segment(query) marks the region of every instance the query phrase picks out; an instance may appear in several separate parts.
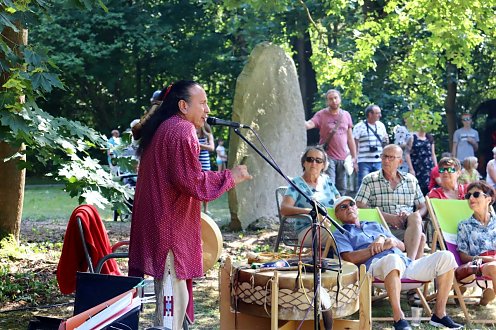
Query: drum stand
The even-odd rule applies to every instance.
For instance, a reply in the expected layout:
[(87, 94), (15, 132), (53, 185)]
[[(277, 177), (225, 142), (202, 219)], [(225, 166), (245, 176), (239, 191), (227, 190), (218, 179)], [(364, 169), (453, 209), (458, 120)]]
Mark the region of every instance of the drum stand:
[[(310, 214), (312, 218), (312, 230), (314, 277), (314, 300), (313, 304), (314, 308), (314, 330), (320, 330), (320, 286), (321, 278), (320, 274), (321, 270), (317, 265), (320, 265), (320, 261), (318, 257), (318, 251), (320, 251), (320, 243), (317, 239), (317, 230), (320, 230), (320, 224), (318, 221), (318, 215), (322, 216), (330, 221), (334, 227), (342, 233), (344, 233), (342, 226), (333, 219), (328, 216), (326, 208), (319, 203), (308, 196), (287, 177), (279, 167), (270, 154), (256, 132), (250, 126), (243, 125), (243, 127), (250, 129), (260, 142), (262, 146), (267, 153), (270, 159), (240, 132), (238, 127), (233, 129), (236, 134), (244, 141), (261, 157), (278, 173), (285, 179), (287, 183), (293, 187), (300, 194), (312, 205), (312, 210)], [(336, 249), (337, 257), (341, 263), (341, 261), (337, 245), (335, 243)], [(332, 233), (329, 230), (330, 238), (334, 240)]]

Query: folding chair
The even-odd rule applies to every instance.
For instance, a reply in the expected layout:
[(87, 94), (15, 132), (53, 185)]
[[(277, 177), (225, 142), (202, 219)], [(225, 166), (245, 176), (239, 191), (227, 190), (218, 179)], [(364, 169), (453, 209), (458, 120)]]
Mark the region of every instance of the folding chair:
[(278, 215), (280, 222), (278, 233), (274, 247), (274, 252), (278, 252), (279, 246), (281, 241), (288, 246), (293, 246), (295, 251), (299, 246), (298, 236), (294, 229), (294, 224), (297, 219), (303, 219), (304, 221), (308, 221), (309, 226), (312, 222), (312, 218), (306, 214), (286, 216), (282, 216), (280, 210), (281, 203), (285, 193), (287, 189), (287, 186), (280, 186), (275, 191)]
[(119, 248), (130, 243), (128, 242), (119, 242), (113, 246), (111, 246), (106, 230), (96, 208), (91, 205), (79, 205), (73, 212), (67, 226), (62, 251), (57, 270), (57, 279), (61, 292), (67, 294), (74, 292), (76, 288), (76, 274), (78, 271), (82, 272), (101, 273), (115, 275), (122, 275), (114, 258), (125, 258), (128, 256), (127, 252), (115, 252)]
[[(462, 221), (467, 219), (472, 216), (473, 212), (468, 205), (467, 201), (463, 200), (430, 199), (426, 198), (427, 207), (430, 214), (434, 230), (432, 245), (431, 247), (433, 252), (438, 248), (452, 252), (458, 265), (462, 264), (456, 243), (458, 224)], [(452, 296), (458, 300), (461, 308), (467, 321), (470, 321), (470, 316), (467, 309), (465, 300), (472, 298), (480, 298), (480, 295), (464, 296), (461, 291), (460, 287), (474, 286), (476, 284), (483, 289), (487, 287), (491, 281), (484, 277), (476, 277), (472, 275), (475, 279), (469, 283), (458, 282), (455, 278), (453, 285), (454, 295)], [(478, 323), (495, 323), (495, 320), (471, 320)]]
[[(141, 282), (143, 278), (122, 276), (115, 258), (128, 258), (128, 252), (115, 252), (118, 248), (128, 245), (129, 241), (122, 241), (111, 246), (107, 232), (96, 208), (91, 205), (79, 205), (73, 212), (67, 226), (61, 255), (57, 269), (57, 279), (61, 293), (68, 294), (76, 291), (74, 310), (74, 316), (98, 304), (127, 291)], [(120, 321), (125, 328), (137, 328), (139, 321), (139, 307), (130, 313), (126, 313)], [(142, 295), (141, 289), (139, 295)]]
[[(427, 315), (430, 317), (432, 313), (431, 309), (426, 300), (425, 295), (427, 291), (427, 287), (430, 281), (426, 282), (403, 278), (401, 281), (401, 291), (415, 290), (419, 297), (423, 308), (427, 311)], [(378, 207), (370, 209), (358, 209), (358, 216), (361, 221), (372, 221), (380, 224), (389, 232), (391, 231)], [(381, 290), (385, 290), (384, 281), (374, 278), (372, 282), (372, 286)], [(333, 219), (339, 222), (336, 217), (334, 208), (328, 208), (328, 215)], [(373, 301), (386, 297), (387, 293), (383, 292), (373, 297)], [(393, 317), (387, 317), (385, 318), (372, 318), (377, 321), (391, 321)], [(329, 250), (333, 242), (329, 241), (324, 252), (325, 253)], [(424, 292), (419, 288), (424, 287)], [(334, 231), (335, 227), (332, 227), (332, 231)]]

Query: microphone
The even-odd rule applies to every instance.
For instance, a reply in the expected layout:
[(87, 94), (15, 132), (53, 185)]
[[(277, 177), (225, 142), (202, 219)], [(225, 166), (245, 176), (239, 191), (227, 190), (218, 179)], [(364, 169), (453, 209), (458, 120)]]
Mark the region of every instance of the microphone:
[(241, 124), (236, 122), (225, 120), (214, 117), (207, 117), (207, 118), (206, 122), (210, 125), (216, 125), (227, 126), (235, 128), (251, 128), (247, 125)]

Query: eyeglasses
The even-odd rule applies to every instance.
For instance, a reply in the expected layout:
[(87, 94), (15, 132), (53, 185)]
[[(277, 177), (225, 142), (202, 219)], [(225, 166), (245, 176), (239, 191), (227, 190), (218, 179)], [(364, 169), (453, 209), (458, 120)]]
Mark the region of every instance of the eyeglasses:
[(439, 168), (439, 173), (446, 173), (444, 172), (450, 173), (454, 173), (456, 172), (456, 168), (452, 167), (449, 167), (445, 168)]
[(344, 210), (349, 209), (347, 208), (352, 207), (356, 204), (355, 203), (354, 201), (351, 201), (347, 204), (340, 204), (338, 207), (339, 209)]
[(477, 192), (469, 193), (465, 194), (464, 198), (467, 200), (471, 198), (469, 197), (479, 198), (482, 194), (482, 196), (487, 197), (487, 195), (486, 194), (482, 192), (476, 191)]
[(311, 163), (316, 162), (318, 164), (322, 164), (324, 161), (324, 159), (315, 157), (307, 157), (306, 156), (305, 161)]
[(469, 117), (464, 117), (466, 118), (462, 118), (462, 121), (469, 121), (473, 120)]
[(381, 159), (385, 160), (392, 161), (396, 159), (400, 159), (403, 157), (399, 156), (396, 156), (381, 154)]

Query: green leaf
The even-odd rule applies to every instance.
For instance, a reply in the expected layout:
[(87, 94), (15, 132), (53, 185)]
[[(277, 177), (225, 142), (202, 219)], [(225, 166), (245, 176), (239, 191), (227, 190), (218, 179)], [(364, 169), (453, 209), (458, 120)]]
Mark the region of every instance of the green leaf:
[[(0, 12), (0, 26), (3, 27), (8, 27), (12, 29), (13, 31), (17, 32), (19, 31), (17, 27), (13, 24), (13, 20), (14, 18), (10, 15), (4, 12)], [(3, 31), (3, 28), (2, 29)]]
[(25, 61), (29, 64), (34, 66), (37, 67), (41, 65), (42, 63), (42, 59), (40, 55), (27, 48), (25, 48), (23, 52)]

